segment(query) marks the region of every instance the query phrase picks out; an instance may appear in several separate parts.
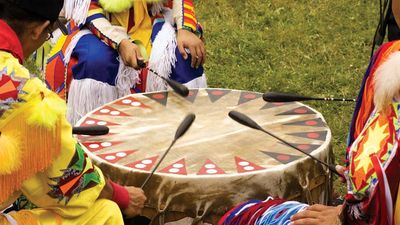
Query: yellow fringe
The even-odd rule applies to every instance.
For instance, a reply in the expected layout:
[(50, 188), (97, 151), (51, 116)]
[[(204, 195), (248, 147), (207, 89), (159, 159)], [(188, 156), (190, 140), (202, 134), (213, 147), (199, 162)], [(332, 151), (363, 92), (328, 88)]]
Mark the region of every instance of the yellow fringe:
[[(61, 147), (61, 123), (65, 118), (65, 112), (61, 109), (66, 106), (64, 102), (58, 103), (62, 106), (57, 106), (58, 102), (53, 93), (47, 93), (43, 83), (33, 80), (29, 80), (22, 89), (28, 93), (23, 97), (24, 102), (14, 104), (12, 109), (6, 111), (0, 120), (0, 131), (5, 134), (11, 134), (17, 131), (21, 137), (19, 144), (22, 153), (20, 160), (21, 164), (18, 169), (9, 174), (0, 175), (0, 204), (4, 202), (13, 192), (19, 189), (24, 181), (39, 172), (43, 171), (49, 167), (54, 159), (59, 155)], [(31, 115), (39, 112), (39, 106), (54, 107), (49, 114)], [(55, 117), (47, 121), (46, 116)], [(30, 124), (27, 122), (29, 118), (33, 118)], [(38, 100), (47, 98), (44, 103)], [(46, 95), (42, 98), (42, 91)], [(2, 158), (0, 162), (4, 162)]]
[(4, 132), (0, 134), (0, 159), (2, 163), (0, 165), (0, 175), (10, 174), (15, 171), (18, 170), (21, 165), (21, 150), (19, 140), (19, 135), (14, 133), (15, 134), (8, 134)]

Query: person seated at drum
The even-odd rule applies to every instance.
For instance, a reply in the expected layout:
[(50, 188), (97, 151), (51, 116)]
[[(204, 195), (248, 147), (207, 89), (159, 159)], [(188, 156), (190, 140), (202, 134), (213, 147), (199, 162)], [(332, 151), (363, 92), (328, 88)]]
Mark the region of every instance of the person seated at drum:
[[(261, 208), (265, 213), (258, 215), (262, 223), (256, 224), (267, 224), (271, 221), (281, 221), (284, 225), (290, 222), (294, 225), (341, 224), (354, 224), (361, 225), (372, 224), (377, 225), (400, 224), (400, 192), (399, 188), (400, 182), (400, 151), (399, 147), (400, 123), (400, 41), (387, 42), (379, 48), (372, 59), (365, 75), (358, 98), (350, 129), (348, 148), (346, 158), (348, 163), (345, 168), (336, 168), (345, 176), (347, 184), (347, 191), (344, 204), (337, 206), (314, 205), (308, 206), (298, 203), (281, 200), (271, 200), (253, 205), (239, 214), (239, 219), (232, 215), (246, 205), (237, 207), (223, 217), (219, 224), (229, 225), (235, 219), (247, 224), (246, 211)], [(396, 21), (400, 21), (400, 0), (394, 0), (393, 4)]]
[[(67, 100), (68, 107), (67, 118), (73, 124), (88, 112), (104, 104), (133, 92), (167, 90), (166, 82), (150, 73), (147, 77), (147, 69), (139, 71), (138, 60), (146, 61), (150, 55), (148, 66), (164, 77), (169, 77), (192, 88), (207, 87), (202, 65), (205, 59), (205, 48), (202, 39), (202, 30), (196, 18), (192, 0), (157, 1), (151, 0), (92, 0), (74, 1), (66, 1), (65, 8), (65, 16), (75, 22), (70, 24), (70, 33), (67, 38), (60, 38), (54, 50), (50, 55), (50, 59), (46, 68), (46, 81), (51, 89)], [(66, 71), (66, 77), (63, 72), (58, 71)]]
[(39, 208), (31, 210), (23, 210), (6, 214), (0, 214), (0, 224), (111, 224), (123, 224), (120, 207), (127, 216), (133, 216), (140, 213), (146, 199), (142, 190), (134, 187), (123, 187), (105, 179), (101, 170), (94, 166), (81, 147), (73, 137), (71, 126), (65, 119), (66, 103), (54, 93), (47, 89), (44, 83), (30, 74), (27, 68), (22, 65), (24, 58), (28, 56), (48, 38), (54, 24), (63, 5), (63, 0), (0, 0), (0, 66), (2, 70), (0, 78), (0, 212), (23, 194)]

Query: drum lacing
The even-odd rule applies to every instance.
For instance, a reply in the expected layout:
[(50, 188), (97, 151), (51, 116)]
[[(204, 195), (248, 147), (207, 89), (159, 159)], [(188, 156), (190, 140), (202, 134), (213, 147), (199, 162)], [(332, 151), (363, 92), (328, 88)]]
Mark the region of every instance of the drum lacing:
[(170, 196), (167, 199), (167, 201), (165, 203), (161, 202), (158, 203), (157, 212), (158, 212), (156, 216), (151, 220), (150, 225), (156, 224), (155, 223), (156, 219), (158, 218), (159, 223), (157, 224), (162, 225), (166, 224), (165, 223), (165, 212), (169, 205), (172, 199)]
[(196, 215), (192, 222), (192, 225), (203, 225), (203, 218), (208, 211), (212, 203), (213, 202), (206, 202), (203, 208), (201, 208), (201, 204), (197, 204)]
[(309, 178), (306, 173), (305, 178), (305, 180), (302, 180), (306, 182), (301, 182), (302, 178), (299, 183), (303, 190), (303, 191), (305, 194), (306, 199), (308, 204), (314, 204), (311, 193), (309, 189)]

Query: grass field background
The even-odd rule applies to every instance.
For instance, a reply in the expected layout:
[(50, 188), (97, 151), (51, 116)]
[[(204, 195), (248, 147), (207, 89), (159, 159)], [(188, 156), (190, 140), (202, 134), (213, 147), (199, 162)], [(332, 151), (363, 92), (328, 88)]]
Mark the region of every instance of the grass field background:
[[(369, 61), (372, 40), (379, 17), (379, 1), (363, 0), (358, 1), (342, 0), (333, 1), (325, 0), (196, 0), (197, 16), (204, 27), (208, 54), (206, 65), (209, 86), (213, 87), (239, 89), (263, 92), (268, 91), (277, 91), (297, 93), (310, 96), (343, 97), (356, 98), (363, 75)], [(346, 145), (346, 138), (354, 104), (350, 103), (318, 102), (307, 103), (322, 113), (332, 131), (333, 136), (332, 145), (338, 163), (342, 163)], [(335, 186), (338, 191), (343, 193), (343, 186), (336, 182)]]

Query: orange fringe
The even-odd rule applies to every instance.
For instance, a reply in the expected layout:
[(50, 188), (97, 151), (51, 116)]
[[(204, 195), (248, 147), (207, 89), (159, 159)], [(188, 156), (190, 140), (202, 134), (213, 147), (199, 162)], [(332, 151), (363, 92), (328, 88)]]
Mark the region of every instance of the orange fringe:
[(0, 204), (5, 202), (12, 193), (21, 188), (23, 182), (37, 173), (43, 171), (49, 167), (54, 159), (59, 155), (61, 147), (61, 122), (63, 114), (60, 115), (53, 128), (46, 128), (41, 126), (27, 125), (27, 118), (31, 112), (21, 109), (17, 109), (17, 115), (12, 115), (13, 119), (7, 123), (1, 128), (1, 132), (10, 133), (16, 130), (20, 133), (20, 146), (22, 154), (21, 158), (22, 162), (18, 170), (9, 175), (0, 175)]
[(61, 148), (61, 132), (59, 128), (61, 123), (57, 121), (57, 128), (48, 130), (48, 129), (41, 127), (36, 127), (34, 128), (26, 126), (26, 122), (24, 118), (23, 120), (13, 121), (13, 124), (20, 123), (18, 127), (20, 127), (21, 136), (27, 138), (21, 143), (22, 157), (22, 163), (19, 169), (11, 174), (0, 176), (0, 185), (1, 189), (0, 196), (0, 202), (4, 202), (13, 192), (19, 189), (24, 181), (38, 172), (43, 171), (50, 165), (54, 158), (58, 156)]

